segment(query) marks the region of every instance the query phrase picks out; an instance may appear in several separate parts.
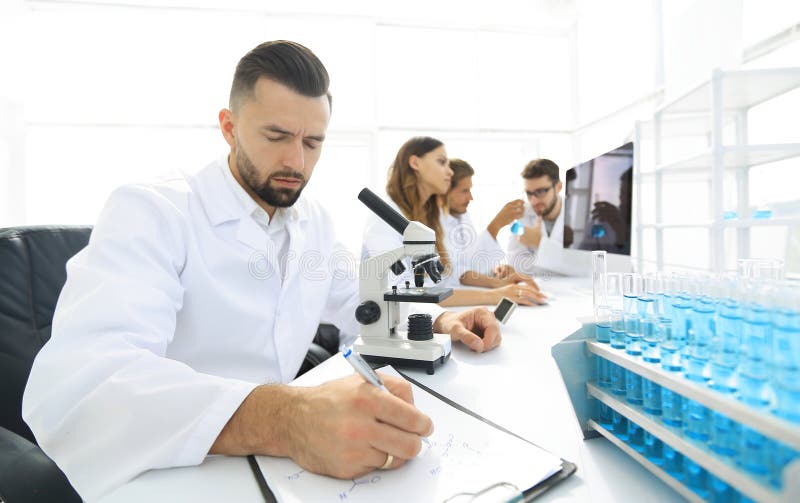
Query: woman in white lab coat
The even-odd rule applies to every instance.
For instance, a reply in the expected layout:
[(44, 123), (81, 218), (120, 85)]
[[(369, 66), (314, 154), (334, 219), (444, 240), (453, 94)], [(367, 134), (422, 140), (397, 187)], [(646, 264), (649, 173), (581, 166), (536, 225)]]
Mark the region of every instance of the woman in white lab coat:
[[(444, 144), (439, 140), (429, 137), (414, 137), (407, 141), (400, 149), (390, 169), (386, 189), (388, 197), (387, 202), (410, 220), (419, 221), (436, 232), (436, 246), (447, 276), (455, 274), (450, 256), (445, 245), (445, 238), (441, 220), (441, 199), (449, 191), (452, 174)], [(455, 289), (453, 295), (443, 302), (442, 306), (489, 305), (498, 303), (502, 297), (507, 297), (520, 304), (530, 305), (540, 298), (540, 294), (534, 286), (522, 284), (510, 284), (502, 287), (490, 289)], [(372, 217), (367, 221), (362, 248), (362, 259), (382, 253), (402, 246), (402, 237), (379, 217)], [(413, 279), (411, 268), (406, 263), (406, 272), (389, 280), (399, 286)], [(430, 279), (426, 277), (426, 286), (432, 286)]]

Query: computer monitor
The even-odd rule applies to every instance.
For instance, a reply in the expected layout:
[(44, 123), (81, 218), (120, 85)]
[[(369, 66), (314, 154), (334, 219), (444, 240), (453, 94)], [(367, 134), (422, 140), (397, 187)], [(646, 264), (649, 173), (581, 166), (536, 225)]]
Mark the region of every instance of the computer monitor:
[(564, 248), (583, 250), (604, 250), (611, 254), (630, 255), (631, 249), (631, 221), (633, 166), (633, 143), (630, 142), (569, 169), (566, 174), (565, 193), (565, 217)]
[(587, 276), (591, 274), (591, 250), (604, 250), (608, 252), (606, 263), (609, 271), (627, 272), (632, 270), (631, 252), (631, 213), (632, 203), (633, 143), (630, 142), (569, 169), (566, 173), (564, 207), (564, 242), (560, 253), (549, 255), (557, 258), (541, 264), (554, 272), (574, 276)]

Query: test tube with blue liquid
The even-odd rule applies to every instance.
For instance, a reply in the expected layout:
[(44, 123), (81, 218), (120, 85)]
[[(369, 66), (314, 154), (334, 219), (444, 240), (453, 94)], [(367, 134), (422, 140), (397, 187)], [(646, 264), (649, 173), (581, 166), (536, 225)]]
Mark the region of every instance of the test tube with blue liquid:
[(769, 405), (771, 389), (769, 380), (773, 354), (771, 301), (769, 283), (783, 278), (783, 262), (779, 260), (753, 258), (755, 259), (742, 259), (737, 262), (737, 271), (742, 298), (742, 316), (744, 320), (742, 334), (742, 346), (738, 371), (739, 375), (739, 394), (742, 401), (757, 408)]
[[(687, 281), (685, 291), (691, 299), (691, 305), (689, 327), (687, 333), (687, 344), (685, 355), (686, 378), (696, 382), (706, 383), (711, 344), (714, 336), (714, 319), (716, 310), (714, 302), (709, 293), (710, 282), (708, 278), (695, 277)], [(704, 442), (709, 439), (711, 422), (711, 411), (700, 403), (690, 399), (684, 399), (683, 432), (688, 436)]]
[(671, 475), (679, 480), (683, 480), (683, 455), (674, 449), (668, 444), (664, 443), (662, 449), (662, 468)]
[(595, 320), (595, 333), (597, 342), (609, 343), (610, 319), (611, 309), (609, 304), (606, 286), (607, 267), (606, 264), (606, 251), (592, 251), (592, 258), (593, 280), (593, 304)]
[(644, 361), (651, 363), (660, 363), (660, 345), (659, 334), (657, 327), (659, 315), (658, 310), (658, 298), (660, 287), (660, 279), (654, 275), (648, 275), (643, 278), (643, 283), (644, 289), (638, 299), (637, 309), (640, 317), (642, 338), (642, 356)]
[(680, 281), (677, 277), (669, 277), (664, 280), (664, 289), (669, 293), (671, 318), (668, 323), (660, 319), (659, 328), (666, 329), (661, 338), (661, 366), (666, 370), (678, 372), (683, 370), (683, 352), (687, 341), (689, 324), (689, 312), (691, 308), (691, 301), (687, 293), (681, 292)]
[[(658, 310), (658, 300), (661, 289), (661, 279), (655, 275), (647, 275), (643, 281), (644, 289), (638, 300), (638, 309), (641, 321), (643, 344), (643, 360), (649, 363), (660, 364), (660, 345), (662, 332), (658, 330), (659, 315)], [(642, 378), (643, 408), (645, 412), (655, 415), (661, 415), (661, 386), (650, 380)]]
[(770, 402), (770, 367), (772, 363), (772, 334), (771, 313), (765, 297), (768, 287), (763, 281), (746, 280), (741, 280), (744, 295), (748, 297), (743, 304), (742, 346), (738, 371), (739, 383), (739, 398), (746, 404), (759, 408), (768, 406)]
[(741, 314), (740, 297), (735, 278), (731, 277), (722, 277), (716, 281), (716, 295), (717, 299), (716, 320), (716, 330), (714, 342), (712, 349), (710, 369), (711, 373), (711, 387), (721, 393), (731, 395), (738, 389), (736, 370), (739, 363), (739, 353), (741, 345), (741, 335), (743, 320)]
[[(612, 348), (621, 349), (625, 349), (625, 336), (624, 313), (622, 306), (622, 276), (619, 274), (607, 274), (606, 281), (606, 285), (608, 300), (611, 307), (609, 339)], [(612, 393), (619, 395), (626, 395), (626, 382), (627, 370), (623, 367), (610, 362), (610, 367), (612, 386)]]
[(711, 450), (723, 457), (730, 458), (735, 458), (738, 453), (738, 448), (740, 433), (740, 425), (723, 414), (716, 411), (711, 411), (711, 425), (709, 435), (709, 443)]
[(772, 383), (775, 399), (775, 405), (774, 414), (794, 423), (800, 423), (800, 286), (795, 282), (782, 281), (776, 282), (770, 293), (772, 308), (772, 327), (774, 364), (773, 368)]
[(644, 449), (643, 454), (652, 462), (657, 465), (661, 465), (663, 462), (663, 442), (657, 437), (648, 431), (644, 431)]
[(734, 503), (738, 502), (738, 492), (731, 486), (721, 479), (720, 479), (712, 474), (708, 474), (708, 501), (712, 503)]
[[(773, 362), (772, 314), (774, 310), (772, 304), (776, 300), (769, 284), (783, 278), (783, 261), (765, 259), (743, 259), (738, 261), (737, 266), (742, 299), (742, 316), (744, 321), (742, 332), (742, 346), (738, 371), (739, 377), (739, 399), (754, 408), (767, 412), (771, 399), (770, 379)], [(763, 480), (773, 478), (771, 472), (773, 468), (772, 447), (774, 441), (752, 428), (742, 426), (739, 446), (738, 461), (739, 465), (756, 477)]]
[(771, 473), (770, 482), (774, 487), (781, 488), (783, 485), (783, 470), (788, 464), (800, 459), (800, 452), (781, 442), (773, 440), (770, 445), (771, 459)]
[(706, 499), (708, 487), (708, 472), (701, 466), (689, 458), (684, 458), (684, 483), (702, 497)]
[[(630, 273), (623, 275), (623, 303), (625, 338), (625, 350), (627, 354), (633, 357), (641, 356), (641, 343), (642, 339), (640, 318), (638, 310), (638, 299), (642, 292), (642, 277), (638, 274)], [(640, 406), (643, 402), (642, 389), (642, 376), (629, 370), (626, 374), (626, 398), (629, 403)]]
[(623, 274), (623, 302), (625, 337), (625, 348), (627, 353), (633, 356), (640, 356), (642, 351), (641, 346), (642, 337), (638, 301), (643, 289), (641, 275), (633, 273)]
[[(593, 301), (595, 324), (595, 338), (597, 342), (606, 343), (610, 342), (611, 309), (608, 303), (608, 297), (606, 291), (606, 251), (593, 251), (592, 256), (593, 278)], [(597, 365), (597, 382), (600, 387), (611, 387), (611, 362), (604, 358), (596, 355)]]
[(711, 295), (713, 283), (710, 278), (696, 277), (689, 282), (691, 296), (690, 329), (688, 336), (686, 352), (686, 377), (692, 381), (704, 383), (708, 381), (708, 367), (711, 351), (712, 342), (714, 338), (716, 307), (714, 299)]
[(645, 449), (645, 441), (644, 437), (645, 433), (644, 429), (640, 425), (630, 420), (628, 422), (628, 438), (627, 443), (637, 451), (643, 453)]
[(746, 426), (742, 426), (738, 446), (739, 455), (737, 460), (738, 464), (757, 479), (763, 482), (768, 481), (772, 462), (771, 457), (771, 446), (772, 442), (765, 436), (759, 432)]

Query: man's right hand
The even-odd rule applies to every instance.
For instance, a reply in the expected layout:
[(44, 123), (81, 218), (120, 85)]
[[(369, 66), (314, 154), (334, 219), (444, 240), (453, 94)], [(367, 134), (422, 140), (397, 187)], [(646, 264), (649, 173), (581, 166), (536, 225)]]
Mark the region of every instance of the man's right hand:
[(290, 457), (303, 468), (312, 472), (346, 479), (358, 477), (382, 466), (390, 453), (394, 458), (391, 467), (396, 468), (417, 455), (421, 447), (421, 437), (430, 435), (434, 429), (431, 419), (414, 407), (410, 385), (405, 380), (391, 376), (382, 376), (389, 393), (385, 392), (354, 375), (309, 388), (269, 385), (259, 386), (248, 396), (225, 427), (212, 448), (211, 453), (234, 454), (259, 454)]

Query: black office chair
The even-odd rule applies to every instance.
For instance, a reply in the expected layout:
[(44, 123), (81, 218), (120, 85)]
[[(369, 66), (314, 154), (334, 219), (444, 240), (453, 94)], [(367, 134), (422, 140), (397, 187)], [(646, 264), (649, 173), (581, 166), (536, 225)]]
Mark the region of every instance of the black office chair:
[[(29, 502), (81, 502), (80, 498), (59, 468), (38, 446), (31, 431), (21, 418), (21, 406), (23, 393), (35, 356), (51, 335), (51, 325), (56, 302), (66, 279), (65, 262), (88, 243), (91, 226), (40, 226), (0, 229), (0, 500), (6, 503)], [(327, 359), (332, 354), (313, 342), (300, 373)]]

